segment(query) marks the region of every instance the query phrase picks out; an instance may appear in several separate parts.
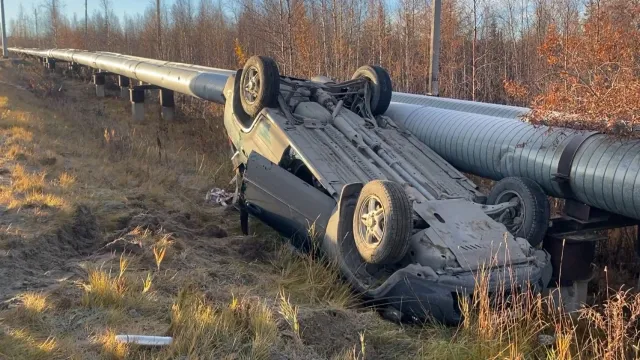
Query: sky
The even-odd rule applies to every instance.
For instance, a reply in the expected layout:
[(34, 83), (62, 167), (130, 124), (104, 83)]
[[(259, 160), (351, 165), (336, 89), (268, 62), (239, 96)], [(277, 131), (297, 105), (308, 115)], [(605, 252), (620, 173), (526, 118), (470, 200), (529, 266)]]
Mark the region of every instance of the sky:
[[(115, 14), (121, 17), (125, 14), (132, 15), (136, 13), (143, 13), (148, 6), (155, 4), (155, 0), (110, 0), (111, 6)], [(33, 14), (33, 7), (42, 5), (43, 0), (4, 0), (5, 6), (5, 15), (7, 24), (11, 24), (11, 19), (16, 19), (19, 11), (20, 3), (23, 7), (25, 12), (29, 14)], [(84, 0), (59, 0), (62, 7), (62, 12), (72, 18), (74, 11), (80, 19), (84, 17)], [(100, 0), (88, 0), (88, 7), (89, 17), (95, 11), (100, 11)], [(173, 2), (172, 0), (162, 0), (164, 7)]]

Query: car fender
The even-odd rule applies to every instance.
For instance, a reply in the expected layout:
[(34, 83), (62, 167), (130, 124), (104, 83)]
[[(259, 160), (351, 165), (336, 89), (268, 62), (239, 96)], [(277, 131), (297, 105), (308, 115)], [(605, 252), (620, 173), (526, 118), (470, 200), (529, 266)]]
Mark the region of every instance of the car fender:
[(361, 183), (351, 183), (346, 185), (342, 188), (337, 202), (337, 206), (328, 221), (323, 241), (323, 249), (325, 253), (331, 260), (339, 263), (343, 260), (341, 254), (342, 241), (354, 241), (351, 232), (355, 203), (364, 185)]

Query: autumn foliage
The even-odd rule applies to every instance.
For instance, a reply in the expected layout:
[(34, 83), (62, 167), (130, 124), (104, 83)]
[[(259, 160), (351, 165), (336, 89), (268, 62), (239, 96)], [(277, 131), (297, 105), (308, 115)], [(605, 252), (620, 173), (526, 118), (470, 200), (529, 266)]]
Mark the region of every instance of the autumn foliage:
[[(116, 14), (110, 1), (100, 1), (101, 7), (86, 18), (62, 12), (60, 0), (42, 0), (44, 8), (19, 6), (18, 16), (9, 19), (9, 43), (13, 46), (49, 48), (53, 47), (108, 51), (222, 68), (238, 68), (252, 55), (271, 56), (279, 65), (281, 73), (303, 78), (324, 75), (340, 80), (349, 79), (357, 68), (366, 64), (378, 64), (389, 70), (395, 90), (422, 94), (427, 93), (432, 14), (431, 1), (415, 0), (228, 0), (228, 8), (213, 0), (185, 0), (161, 1), (159, 11), (154, 0), (143, 14)], [(585, 2), (573, 0), (448, 0), (442, 2), (439, 89), (439, 96), (533, 107), (529, 122), (595, 130), (627, 136), (635, 136), (634, 128), (640, 119), (640, 4), (638, 0), (592, 0)]]
[[(640, 137), (640, 84), (640, 4), (627, 1), (619, 0), (613, 2), (593, 4), (587, 8), (587, 15), (579, 30), (572, 34), (564, 34), (554, 25), (550, 26), (544, 40), (538, 51), (548, 64), (548, 73), (538, 81), (541, 91), (532, 101), (533, 112), (528, 119), (534, 123), (593, 130), (624, 136)], [(520, 84), (506, 81), (505, 90), (514, 98), (528, 97), (528, 90)]]

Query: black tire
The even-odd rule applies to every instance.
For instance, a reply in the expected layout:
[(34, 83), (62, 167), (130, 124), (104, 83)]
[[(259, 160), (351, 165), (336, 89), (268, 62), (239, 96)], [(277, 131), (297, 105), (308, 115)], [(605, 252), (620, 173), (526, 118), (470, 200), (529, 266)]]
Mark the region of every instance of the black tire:
[(391, 79), (387, 71), (383, 68), (379, 66), (362, 66), (353, 75), (352, 79), (362, 78), (366, 78), (371, 82), (373, 93), (371, 97), (371, 102), (370, 106), (372, 114), (375, 116), (384, 114), (390, 105), (392, 94), (392, 84)]
[(519, 197), (521, 210), (524, 214), (522, 224), (516, 232), (510, 230), (514, 236), (525, 238), (533, 247), (537, 247), (542, 243), (548, 227), (550, 216), (550, 207), (548, 198), (540, 186), (532, 180), (526, 178), (514, 177), (507, 177), (497, 182), (489, 194), (487, 200), (487, 205), (495, 205), (499, 203), (507, 201), (511, 195), (517, 195)]
[[(397, 263), (404, 257), (409, 248), (412, 225), (412, 205), (402, 185), (396, 182), (375, 180), (366, 184), (360, 193), (354, 213), (353, 224), (353, 230), (356, 247), (364, 260), (369, 263), (384, 265)], [(365, 216), (379, 211), (378, 202), (381, 206), (382, 214), (378, 214), (382, 222), (375, 221), (376, 224), (380, 224), (379, 229), (381, 233), (370, 238), (369, 234), (374, 232), (368, 231)], [(373, 212), (370, 207), (370, 201), (374, 201)], [(373, 214), (368, 220), (373, 221)]]
[[(264, 107), (276, 107), (280, 89), (280, 77), (277, 64), (274, 60), (268, 57), (258, 56), (252, 56), (246, 63), (243, 69), (240, 81), (240, 87), (239, 92), (242, 106), (245, 112), (251, 117), (256, 116)], [(256, 80), (251, 83), (249, 77), (253, 78)]]

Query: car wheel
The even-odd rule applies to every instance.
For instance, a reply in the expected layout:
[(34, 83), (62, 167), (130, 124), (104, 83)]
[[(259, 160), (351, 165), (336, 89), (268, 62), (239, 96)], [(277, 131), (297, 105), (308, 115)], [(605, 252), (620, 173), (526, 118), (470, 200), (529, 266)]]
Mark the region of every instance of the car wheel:
[(526, 178), (514, 177), (507, 177), (497, 182), (489, 194), (487, 200), (487, 205), (494, 205), (515, 200), (517, 201), (517, 205), (497, 215), (496, 220), (504, 224), (512, 235), (527, 239), (532, 246), (536, 247), (542, 242), (548, 227), (550, 216), (550, 208), (547, 196), (538, 184), (532, 180)]
[(392, 93), (392, 84), (391, 79), (387, 71), (383, 68), (379, 66), (362, 66), (353, 75), (352, 79), (365, 78), (369, 80), (372, 89), (372, 93), (370, 103), (371, 112), (375, 116), (384, 114), (390, 105)]
[(240, 81), (240, 95), (242, 107), (247, 114), (251, 116), (256, 116), (264, 107), (276, 107), (277, 101), (280, 91), (280, 77), (277, 65), (275, 61), (269, 57), (257, 56), (252, 56), (246, 63), (243, 69)]
[(374, 180), (366, 184), (360, 193), (354, 214), (353, 223), (353, 230), (356, 247), (364, 260), (369, 263), (383, 265), (396, 263), (404, 257), (409, 247), (412, 224), (412, 206), (402, 185), (398, 183), (389, 181)]

